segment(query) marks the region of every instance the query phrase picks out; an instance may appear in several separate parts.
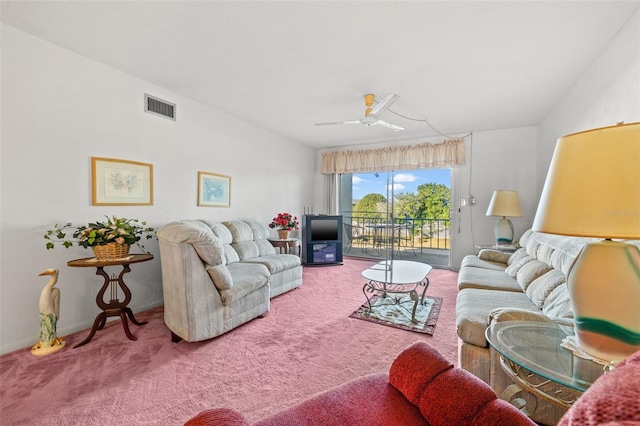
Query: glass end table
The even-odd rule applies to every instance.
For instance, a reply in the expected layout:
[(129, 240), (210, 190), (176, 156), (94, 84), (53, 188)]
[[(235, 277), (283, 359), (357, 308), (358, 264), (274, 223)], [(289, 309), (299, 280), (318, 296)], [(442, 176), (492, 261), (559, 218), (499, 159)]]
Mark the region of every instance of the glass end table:
[(501, 366), (515, 384), (506, 388), (500, 398), (509, 401), (527, 415), (531, 415), (536, 408), (527, 407), (526, 401), (516, 396), (523, 391), (528, 392), (537, 398), (541, 398), (564, 409), (568, 409), (596, 379), (604, 373), (606, 366), (575, 356), (572, 351), (561, 346), (562, 340), (566, 337), (574, 334), (573, 328), (550, 322), (506, 321), (491, 324), (485, 332), (489, 345), (499, 353)]

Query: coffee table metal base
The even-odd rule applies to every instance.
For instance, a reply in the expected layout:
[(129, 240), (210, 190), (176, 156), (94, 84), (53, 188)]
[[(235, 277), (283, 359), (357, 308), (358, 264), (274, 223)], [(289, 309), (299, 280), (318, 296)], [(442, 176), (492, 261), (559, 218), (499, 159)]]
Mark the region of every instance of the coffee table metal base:
[[(424, 304), (424, 299), (429, 283), (427, 276), (433, 267), (424, 263), (409, 261), (383, 261), (362, 272), (362, 276), (370, 280), (363, 285), (363, 292), (367, 300), (368, 307), (367, 312), (370, 313), (373, 308), (371, 300), (375, 294), (379, 294), (387, 300), (377, 306), (398, 305), (412, 314), (411, 319), (412, 323), (417, 324), (415, 316), (418, 304)], [(409, 301), (402, 301), (400, 296), (394, 295), (407, 294), (411, 297)], [(413, 306), (410, 310), (402, 303), (413, 302)], [(419, 295), (418, 290), (422, 287), (421, 297)]]
[[(417, 321), (415, 317), (418, 304), (424, 304), (424, 297), (430, 281), (426, 278), (422, 281), (414, 284), (415, 288), (408, 290), (404, 289), (403, 286), (398, 286), (372, 281), (367, 282), (362, 289), (367, 299), (368, 307), (367, 312), (370, 313), (373, 308), (371, 300), (374, 295), (380, 293), (383, 298), (388, 302), (379, 303), (377, 306), (397, 305), (411, 313), (411, 322), (417, 325)], [(411, 310), (404, 306), (408, 301), (402, 301), (402, 297), (392, 296), (389, 294), (409, 294), (410, 300), (413, 304)], [(423, 289), (420, 297), (417, 290), (421, 285)]]

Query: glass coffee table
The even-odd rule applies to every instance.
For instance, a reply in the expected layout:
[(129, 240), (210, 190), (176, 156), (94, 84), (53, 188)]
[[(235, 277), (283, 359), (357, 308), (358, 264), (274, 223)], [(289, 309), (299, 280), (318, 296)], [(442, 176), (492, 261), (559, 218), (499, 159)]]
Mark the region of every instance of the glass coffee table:
[(493, 323), (485, 332), (487, 340), (500, 356), (501, 366), (515, 383), (507, 388), (500, 397), (512, 403), (529, 416), (536, 408), (526, 407), (526, 401), (516, 395), (524, 391), (566, 409), (600, 376), (604, 373), (606, 366), (576, 356), (569, 350), (560, 345), (565, 337), (575, 334), (573, 328), (549, 322), (506, 321)]
[[(432, 266), (421, 262), (398, 260), (389, 260), (380, 262), (363, 271), (361, 275), (369, 281), (363, 286), (363, 292), (367, 299), (369, 313), (372, 309), (371, 297), (378, 293), (388, 300), (388, 304), (395, 304), (409, 310), (402, 305), (401, 298), (389, 296), (395, 294), (409, 294), (410, 298), (409, 301), (413, 305), (411, 311), (412, 315), (411, 320), (415, 325), (417, 321), (415, 317), (417, 306), (424, 303), (424, 297), (428, 287), (429, 283), (427, 276), (432, 269)], [(418, 295), (418, 288), (423, 287), (421, 296)]]

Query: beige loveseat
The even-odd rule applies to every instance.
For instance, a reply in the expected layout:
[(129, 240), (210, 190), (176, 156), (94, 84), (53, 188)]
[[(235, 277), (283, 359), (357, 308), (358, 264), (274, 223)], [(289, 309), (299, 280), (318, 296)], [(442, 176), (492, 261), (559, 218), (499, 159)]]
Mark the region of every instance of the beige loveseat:
[(300, 257), (289, 254), (277, 254), (268, 240), (268, 229), (259, 222), (250, 220), (221, 222), (201, 220), (181, 220), (164, 225), (157, 233), (160, 251), (164, 299), (164, 320), (171, 331), (174, 342), (182, 339), (191, 342), (209, 339), (222, 334), (263, 314), (269, 310), (271, 298), (302, 285), (302, 269)]

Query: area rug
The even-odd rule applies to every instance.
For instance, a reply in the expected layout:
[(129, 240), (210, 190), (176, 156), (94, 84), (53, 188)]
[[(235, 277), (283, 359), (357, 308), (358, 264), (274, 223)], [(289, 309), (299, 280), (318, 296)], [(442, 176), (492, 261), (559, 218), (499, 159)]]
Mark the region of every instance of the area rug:
[[(352, 318), (360, 319), (378, 324), (410, 331), (432, 335), (434, 331), (443, 301), (440, 297), (425, 296), (423, 304), (418, 304), (415, 315), (417, 323), (411, 321), (412, 310), (414, 305), (408, 294), (402, 294), (398, 296), (391, 296), (383, 297), (380, 295), (374, 295), (371, 299), (371, 304), (372, 308), (369, 313), (369, 304), (365, 303), (349, 316)], [(392, 303), (396, 298), (398, 303)]]

